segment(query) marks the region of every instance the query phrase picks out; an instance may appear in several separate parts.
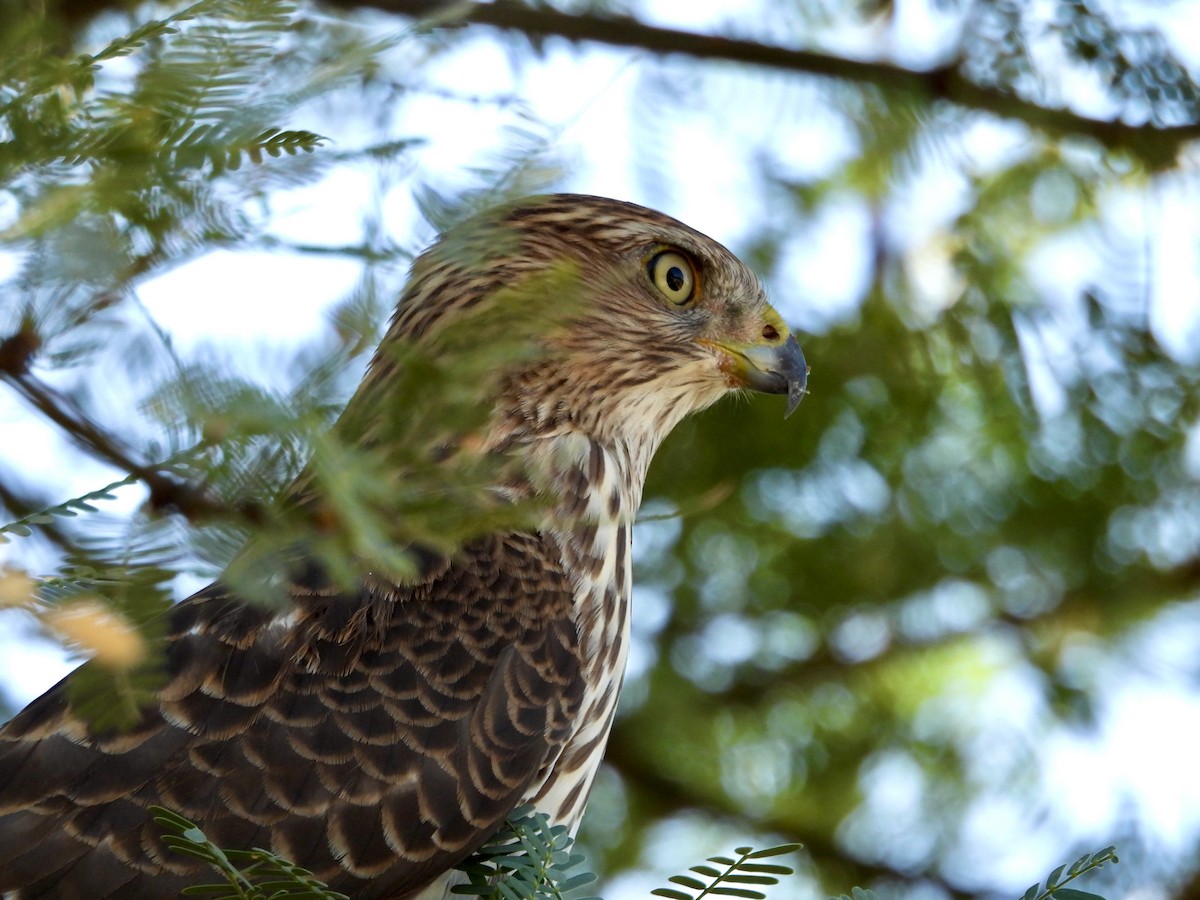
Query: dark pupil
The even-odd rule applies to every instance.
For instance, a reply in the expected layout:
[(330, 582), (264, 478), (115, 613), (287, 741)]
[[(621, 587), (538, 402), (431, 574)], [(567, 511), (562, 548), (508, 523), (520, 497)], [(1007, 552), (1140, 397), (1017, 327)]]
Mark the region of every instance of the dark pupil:
[(685, 278), (684, 274), (680, 268), (676, 266), (669, 269), (666, 274), (665, 278), (667, 286), (673, 291), (677, 291), (681, 289), (685, 282)]

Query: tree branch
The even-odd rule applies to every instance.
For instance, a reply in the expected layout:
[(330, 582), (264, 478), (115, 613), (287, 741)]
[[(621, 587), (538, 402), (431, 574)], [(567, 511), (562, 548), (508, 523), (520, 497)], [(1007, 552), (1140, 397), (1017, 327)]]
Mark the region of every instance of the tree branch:
[(699, 59), (735, 62), (871, 85), (888, 94), (902, 94), (944, 101), (1020, 122), (1056, 138), (1075, 137), (1092, 139), (1108, 149), (1128, 152), (1154, 170), (1172, 165), (1185, 143), (1200, 138), (1200, 122), (1168, 127), (1140, 126), (1080, 115), (1064, 109), (1047, 108), (992, 87), (983, 86), (965, 78), (954, 65), (919, 71), (880, 62), (871, 62), (743, 40), (651, 26), (630, 17), (569, 14), (545, 7), (531, 7), (515, 0), (449, 3), (432, 0), (325, 0), (331, 5), (347, 9), (368, 6), (416, 18), (428, 18), (432, 26), (473, 23), (514, 30), (533, 36), (558, 36), (574, 41), (587, 41), (666, 54), (679, 54)]
[(234, 509), (216, 501), (201, 488), (190, 485), (167, 474), (160, 465), (140, 462), (136, 454), (119, 439), (96, 425), (70, 400), (26, 371), (15, 371), (0, 367), (0, 379), (9, 383), (23, 399), (72, 438), (83, 449), (135, 477), (150, 489), (149, 503), (155, 509), (175, 512), (192, 521), (196, 521), (236, 512), (254, 522), (262, 518), (263, 510), (254, 502), (241, 503)]

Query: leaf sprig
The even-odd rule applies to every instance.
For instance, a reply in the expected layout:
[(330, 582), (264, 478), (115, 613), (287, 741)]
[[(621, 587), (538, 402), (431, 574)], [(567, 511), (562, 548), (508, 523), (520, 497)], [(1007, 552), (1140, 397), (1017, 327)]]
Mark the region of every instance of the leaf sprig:
[(794, 868), (776, 863), (762, 863), (757, 861), (797, 851), (801, 844), (790, 843), (759, 850), (747, 846), (735, 848), (736, 859), (723, 856), (710, 857), (707, 861), (725, 868), (719, 869), (704, 864), (691, 867), (689, 871), (701, 877), (679, 875), (668, 878), (670, 882), (698, 893), (666, 887), (654, 889), (651, 894), (675, 900), (701, 900), (706, 897), (730, 896), (753, 900), (765, 900), (766, 895), (761, 891), (745, 885), (778, 885), (780, 875), (792, 875)]
[(56, 518), (77, 516), (81, 512), (93, 512), (97, 510), (92, 504), (97, 501), (116, 499), (112, 491), (134, 484), (138, 480), (136, 476), (131, 475), (124, 478), (56, 505), (4, 524), (0, 524), (0, 544), (11, 541), (10, 535), (25, 537), (33, 535), (34, 527), (49, 524)]
[(510, 814), (504, 827), (458, 868), (468, 876), (469, 882), (452, 887), (452, 893), (494, 900), (563, 900), (564, 895), (597, 879), (592, 872), (568, 873), (584, 861), (583, 854), (570, 853), (574, 841), (565, 825), (551, 825), (547, 816), (538, 812), (530, 805), (523, 805)]
[(1031, 886), (1024, 894), (1022, 900), (1104, 900), (1096, 894), (1066, 887), (1064, 886), (1083, 875), (1104, 865), (1109, 862), (1115, 863), (1119, 862), (1114, 845), (1092, 854), (1085, 854), (1069, 866), (1064, 864), (1057, 867), (1046, 877), (1044, 889), (1038, 882)]
[(200, 884), (187, 887), (181, 893), (186, 896), (215, 895), (218, 900), (349, 900), (349, 896), (331, 890), (310, 872), (266, 850), (226, 850), (215, 845), (195, 823), (165, 808), (152, 806), (151, 810), (157, 823), (173, 832), (163, 835), (163, 841), (174, 851), (201, 860), (217, 870), (225, 879), (224, 883)]

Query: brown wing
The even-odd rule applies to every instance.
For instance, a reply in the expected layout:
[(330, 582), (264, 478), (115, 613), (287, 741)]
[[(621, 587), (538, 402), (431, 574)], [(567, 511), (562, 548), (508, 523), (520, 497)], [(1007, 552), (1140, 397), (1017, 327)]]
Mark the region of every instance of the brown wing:
[(420, 586), (367, 585), (355, 596), (298, 595), (290, 622), (230, 599), (214, 586), (174, 609), (167, 685), (134, 732), (97, 736), (71, 714), (63, 681), (0, 729), (0, 890), (25, 898), (163, 898), (209, 875), (198, 863), (164, 848), (146, 807), (159, 804), (197, 821), (218, 845), (231, 848), (270, 847), (354, 898), (399, 898), (427, 884), (486, 840), (553, 760), (576, 714), (582, 690), (569, 581), (536, 536), (512, 535), (482, 538)]

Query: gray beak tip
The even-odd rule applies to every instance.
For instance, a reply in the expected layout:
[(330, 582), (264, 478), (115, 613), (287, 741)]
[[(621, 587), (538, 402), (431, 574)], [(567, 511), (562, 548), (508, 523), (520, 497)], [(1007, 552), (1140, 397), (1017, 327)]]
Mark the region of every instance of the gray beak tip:
[(785, 419), (791, 416), (796, 409), (807, 392), (805, 385), (806, 383), (806, 377), (804, 381), (795, 380), (788, 383), (788, 393), (787, 405), (785, 413)]
[(791, 416), (798, 406), (806, 393), (807, 379), (811, 368), (807, 363), (794, 336), (790, 336), (785, 347), (785, 363), (780, 368), (780, 373), (787, 381), (787, 406), (785, 414), (785, 419)]

